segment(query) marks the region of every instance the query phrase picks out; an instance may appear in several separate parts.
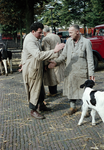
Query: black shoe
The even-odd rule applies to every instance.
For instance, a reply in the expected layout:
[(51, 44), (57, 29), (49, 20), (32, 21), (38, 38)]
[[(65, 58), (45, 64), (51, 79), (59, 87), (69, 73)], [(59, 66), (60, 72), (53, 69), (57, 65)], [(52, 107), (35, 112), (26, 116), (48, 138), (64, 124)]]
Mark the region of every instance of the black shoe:
[(53, 94), (49, 93), (45, 95), (48, 97), (54, 97), (58, 95), (58, 93)]
[(47, 105), (41, 104), (43, 105), (38, 104), (38, 111), (51, 111), (51, 108), (47, 107), (45, 106)]
[(51, 111), (51, 108), (44, 106), (46, 107), (42, 107), (41, 106), (40, 111)]

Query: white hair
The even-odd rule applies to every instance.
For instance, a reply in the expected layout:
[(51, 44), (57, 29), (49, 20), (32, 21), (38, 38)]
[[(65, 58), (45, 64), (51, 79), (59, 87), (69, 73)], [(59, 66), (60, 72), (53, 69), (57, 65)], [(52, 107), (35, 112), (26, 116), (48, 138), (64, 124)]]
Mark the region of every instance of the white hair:
[(50, 32), (50, 28), (49, 27), (45, 25), (43, 31), (44, 32)]

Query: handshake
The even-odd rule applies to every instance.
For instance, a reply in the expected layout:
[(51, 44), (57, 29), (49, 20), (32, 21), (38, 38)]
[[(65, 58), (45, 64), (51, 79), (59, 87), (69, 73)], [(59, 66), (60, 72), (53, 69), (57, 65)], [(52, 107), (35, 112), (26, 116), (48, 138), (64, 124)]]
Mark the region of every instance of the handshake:
[(57, 63), (53, 60), (49, 61), (50, 63), (49, 62), (48, 68), (51, 69), (55, 67)]
[[(64, 48), (65, 44), (63, 43), (58, 44), (58, 42), (55, 47), (54, 52), (56, 53), (62, 49)], [(53, 60), (51, 61), (49, 61), (49, 63), (48, 68), (51, 69), (55, 67), (57, 63)]]

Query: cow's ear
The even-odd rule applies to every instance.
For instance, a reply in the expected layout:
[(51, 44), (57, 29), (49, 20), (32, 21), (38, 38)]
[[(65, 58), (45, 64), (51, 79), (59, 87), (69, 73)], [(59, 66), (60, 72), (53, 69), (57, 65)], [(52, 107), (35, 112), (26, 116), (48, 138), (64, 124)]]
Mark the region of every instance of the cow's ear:
[(80, 85), (80, 88), (84, 88), (85, 84), (81, 84), (83, 85)]

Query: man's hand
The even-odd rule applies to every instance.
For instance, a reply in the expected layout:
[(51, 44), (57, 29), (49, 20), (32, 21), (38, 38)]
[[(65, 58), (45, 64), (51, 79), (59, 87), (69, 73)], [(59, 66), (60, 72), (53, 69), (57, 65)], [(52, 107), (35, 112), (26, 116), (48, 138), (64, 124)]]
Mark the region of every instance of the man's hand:
[(21, 68), (17, 70), (20, 72), (21, 72), (23, 68), (22, 68), (22, 64), (20, 64), (19, 67), (21, 67)]
[(65, 44), (63, 43), (58, 44), (57, 42), (57, 46), (56, 44), (54, 51), (56, 53), (62, 49), (64, 48)]
[(56, 62), (53, 60), (51, 60), (50, 62), (49, 60), (50, 64), (48, 66), (49, 69), (51, 69), (55, 67), (56, 66)]
[(90, 76), (90, 80), (93, 80), (95, 83), (95, 77), (94, 76)]

